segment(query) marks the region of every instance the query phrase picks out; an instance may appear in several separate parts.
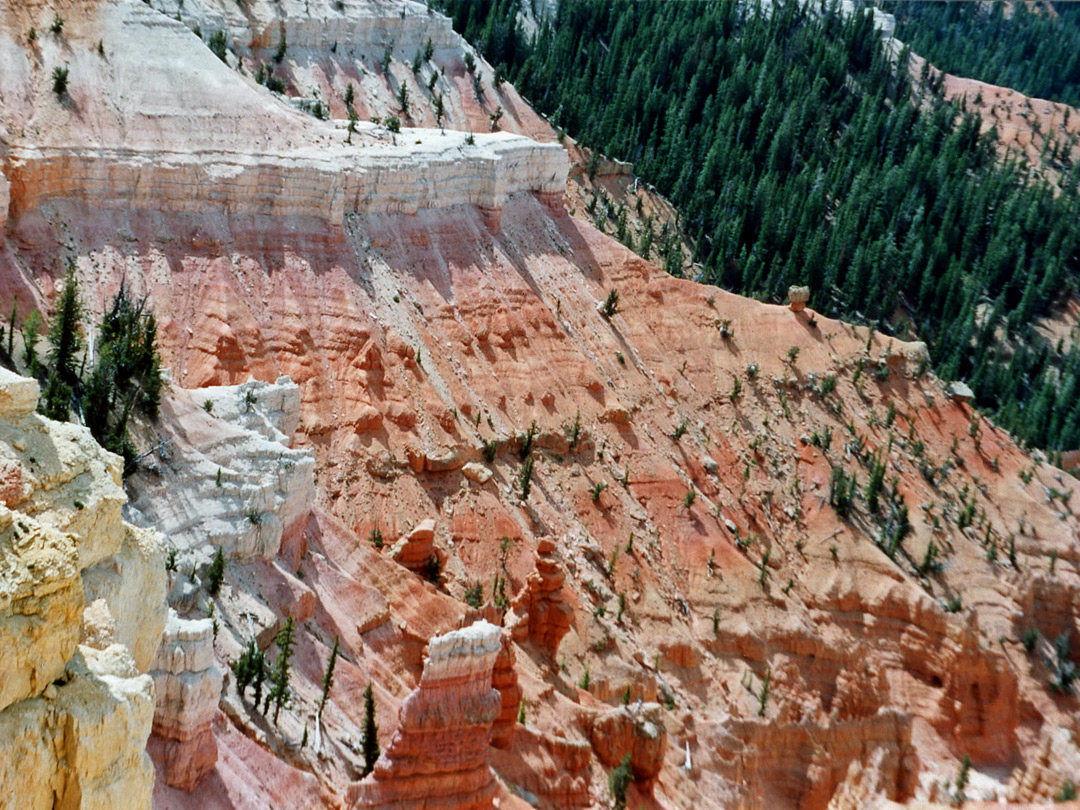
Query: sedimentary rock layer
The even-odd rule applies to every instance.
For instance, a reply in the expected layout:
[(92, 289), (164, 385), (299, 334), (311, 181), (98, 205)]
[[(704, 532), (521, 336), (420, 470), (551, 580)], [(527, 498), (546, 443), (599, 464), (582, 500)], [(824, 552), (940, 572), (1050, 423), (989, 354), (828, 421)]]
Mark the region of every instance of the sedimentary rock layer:
[(421, 806), (433, 810), (471, 810), (489, 807), (497, 789), (486, 756), (493, 723), (500, 712), (500, 694), (492, 686), (492, 672), (502, 648), (501, 631), (483, 620), (468, 627), (431, 639), (420, 685), (402, 705), (398, 729), (371, 776), (356, 786), (353, 795), (355, 806), (396, 810)]
[(164, 577), (160, 538), (153, 532), (137, 529), (121, 520), (120, 459), (95, 444), (86, 428), (46, 419), (36, 413), (38, 384), (0, 368), (0, 464), (3, 498), (0, 508), (0, 785), (0, 807), (16, 810), (60, 807), (148, 810), (154, 773), (145, 749), (153, 710), (153, 682), (144, 673), (157, 647), (164, 622)]

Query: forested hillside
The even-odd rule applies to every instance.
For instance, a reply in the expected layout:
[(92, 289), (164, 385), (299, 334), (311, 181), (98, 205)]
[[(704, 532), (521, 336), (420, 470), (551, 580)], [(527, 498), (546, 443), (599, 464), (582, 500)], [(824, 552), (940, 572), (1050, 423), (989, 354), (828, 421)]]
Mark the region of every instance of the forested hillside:
[(1039, 4), (1033, 12), (1026, 3), (900, 2), (890, 0), (883, 5), (897, 20), (896, 36), (944, 72), (1012, 88), (1031, 96), (1080, 106), (1080, 5), (1064, 2)]
[[(695, 247), (693, 274), (701, 280), (765, 299), (780, 301), (789, 284), (809, 284), (814, 307), (825, 313), (927, 341), (938, 373), (970, 382), (979, 404), (1022, 440), (1053, 449), (1080, 447), (1080, 346), (1045, 344), (1030, 324), (1078, 286), (1080, 231), (1077, 227), (1079, 167), (1065, 156), (1046, 155), (1063, 175), (1061, 194), (1031, 176), (1025, 164), (995, 160), (993, 131), (981, 135), (979, 118), (943, 100), (932, 82), (912, 88), (905, 51), (894, 65), (881, 45), (869, 11), (845, 19), (835, 9), (809, 10), (795, 2), (779, 3), (771, 16), (737, 2), (560, 2), (557, 18), (529, 40), (516, 21), (517, 0), (445, 0), (457, 28), (555, 124), (591, 148), (634, 163), (636, 172), (671, 198)], [(664, 259), (664, 245), (646, 232), (633, 247), (653, 258)]]

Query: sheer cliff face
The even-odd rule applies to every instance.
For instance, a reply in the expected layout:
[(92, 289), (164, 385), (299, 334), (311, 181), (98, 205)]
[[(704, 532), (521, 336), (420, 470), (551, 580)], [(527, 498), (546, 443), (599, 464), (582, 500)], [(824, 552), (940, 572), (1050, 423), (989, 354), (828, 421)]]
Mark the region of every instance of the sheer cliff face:
[[(517, 136), (386, 129), (364, 124), (347, 146), (345, 124), (304, 115), (249, 79), (287, 34), (282, 76), (321, 89), (355, 78), (358, 107), (385, 115), (415, 43), (430, 35), (461, 125), (477, 115), (459, 41), (419, 4), (247, 3), (187, 2), (164, 14), (139, 2), (72, 3), (62, 41), (44, 32), (32, 49), (21, 32), (46, 29), (53, 12), (32, 4), (10, 13), (0, 47), (20, 68), (4, 75), (1, 156), (9, 203), (0, 257), (3, 300), (46, 301), (67, 258), (74, 260), (93, 312), (124, 279), (153, 302), (174, 384), (153, 437), (173, 439), (132, 482), (140, 521), (163, 526), (182, 555), (169, 600), (192, 624), (171, 621), (160, 653), (111, 606), (155, 590), (85, 585), (110, 555), (141, 553), (138, 541), (99, 546), (72, 503), (38, 505), (14, 472), (4, 478), (5, 503), (37, 520), (29, 545), (56, 576), (46, 594), (27, 573), (26, 597), (43, 613), (10, 663), (0, 644), (1, 699), (31, 705), (75, 655), (83, 606), (95, 602), (113, 618), (96, 622), (133, 651), (133, 674), (150, 667), (159, 689), (152, 750), (159, 765), (158, 805), (180, 807), (416, 802), (426, 767), (446, 807), (517, 806), (510, 788), (545, 807), (582, 807), (607, 801), (607, 771), (630, 753), (636, 796), (660, 806), (860, 807), (877, 800), (942, 800), (966, 753), (974, 766), (968, 796), (1045, 800), (1075, 768), (1075, 698), (1052, 691), (1054, 637), (1076, 632), (1077, 530), (1073, 479), (1027, 455), (925, 371), (923, 347), (669, 277), (559, 208), (568, 165), (560, 147)], [(265, 650), (286, 613), (298, 621), (292, 702), (270, 723), (221, 671), (254, 636)], [(362, 782), (362, 690), (373, 682), (384, 754), (373, 776)], [(198, 584), (215, 546), (229, 553), (226, 583), (215, 603), (216, 643)], [(479, 616), (507, 624), (515, 655), (505, 655), (487, 627), (427, 645)], [(510, 660), (524, 695), (524, 726), (506, 733)], [(203, 47), (189, 28), (230, 31), (229, 67)], [(335, 638), (342, 651), (329, 701), (317, 720), (324, 670)], [(56, 100), (47, 77), (61, 56), (72, 65), (69, 99)], [(858, 482), (846, 515), (836, 469)], [(388, 36), (394, 43), (390, 78), (376, 72)], [(866, 487), (878, 465), (886, 470), (872, 510)], [(115, 484), (104, 524), (122, 528)], [(128, 739), (138, 749), (149, 730), (149, 713)], [(1020, 641), (1032, 627), (1040, 632), (1029, 655)], [(480, 609), (463, 600), (480, 583)], [(19, 760), (0, 758), (21, 779)], [(613, 289), (619, 305), (600, 312)]]
[(154, 773), (145, 749), (153, 712), (153, 684), (145, 673), (159, 642), (165, 618), (165, 595), (161, 541), (155, 533), (134, 528), (121, 520), (120, 459), (100, 449), (84, 428), (52, 422), (36, 414), (38, 383), (0, 369), (0, 462), (3, 466), (4, 488), (0, 519), (0, 767), (5, 806), (24, 808), (80, 807), (145, 808), (149, 803)]

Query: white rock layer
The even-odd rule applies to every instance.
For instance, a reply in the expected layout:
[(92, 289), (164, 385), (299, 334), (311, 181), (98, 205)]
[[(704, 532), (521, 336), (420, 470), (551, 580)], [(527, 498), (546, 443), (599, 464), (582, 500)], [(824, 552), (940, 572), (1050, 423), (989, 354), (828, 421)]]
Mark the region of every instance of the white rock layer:
[(314, 498), (314, 457), (310, 449), (293, 449), (288, 446), (299, 422), (300, 388), (286, 376), (273, 383), (250, 381), (244, 384), (187, 391), (176, 387), (164, 403), (161, 430), (169, 442), (164, 457), (146, 461), (152, 475), (140, 476), (132, 482), (134, 521), (159, 528), (183, 560), (207, 561), (219, 546), (229, 558), (273, 557), (278, 553), (283, 535), (302, 528)]

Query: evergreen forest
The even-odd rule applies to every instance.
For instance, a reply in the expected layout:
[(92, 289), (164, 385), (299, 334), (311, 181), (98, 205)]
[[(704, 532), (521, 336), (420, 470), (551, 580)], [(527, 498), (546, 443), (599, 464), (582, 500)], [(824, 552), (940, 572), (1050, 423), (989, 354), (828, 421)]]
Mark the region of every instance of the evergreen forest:
[[(1055, 189), (1018, 155), (998, 156), (993, 129), (982, 134), (980, 116), (943, 99), (939, 80), (908, 71), (909, 51), (890, 54), (882, 44), (869, 7), (845, 17), (835, 4), (780, 2), (766, 6), (723, 0), (668, 2), (661, 0), (566, 0), (534, 36), (527, 36), (518, 18), (519, 0), (442, 0), (457, 29), (561, 131), (611, 157), (627, 161), (679, 209), (681, 228), (694, 246), (692, 266), (684, 269), (672, 235), (654, 242), (651, 229), (637, 238), (619, 229), (628, 245), (674, 272), (765, 300), (782, 301), (790, 284), (808, 284), (816, 310), (908, 338), (926, 340), (938, 375), (969, 382), (979, 406), (1023, 442), (1053, 450), (1080, 447), (1080, 345), (1042, 339), (1032, 324), (1076, 292), (1080, 259), (1080, 171), (1063, 148), (1044, 149), (1042, 169), (1059, 179)], [(998, 57), (1008, 64), (1016, 57), (1003, 50)]]
[(1080, 5), (1067, 2), (1042, 3), (1033, 11), (1025, 4), (946, 2), (898, 2), (890, 0), (882, 5), (897, 19), (896, 36), (939, 68), (953, 74), (1011, 88), (1030, 96), (1080, 106)]

